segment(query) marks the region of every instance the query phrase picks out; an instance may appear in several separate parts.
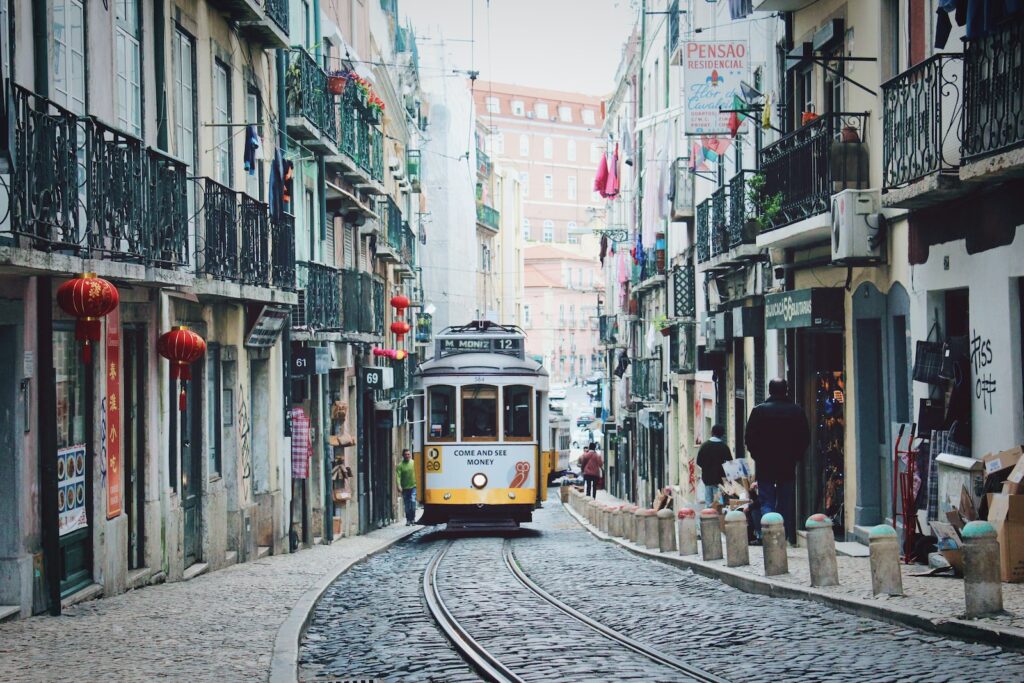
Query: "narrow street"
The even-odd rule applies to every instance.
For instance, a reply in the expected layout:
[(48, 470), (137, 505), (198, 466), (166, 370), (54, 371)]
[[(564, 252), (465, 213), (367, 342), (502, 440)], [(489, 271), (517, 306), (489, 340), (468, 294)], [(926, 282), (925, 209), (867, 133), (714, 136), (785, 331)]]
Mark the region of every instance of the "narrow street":
[[(560, 601), (609, 628), (723, 681), (960, 681), (969, 670), (971, 680), (1024, 681), (1024, 655), (996, 647), (962, 642), (845, 614), (811, 603), (750, 595), (708, 579), (637, 556), (610, 544), (597, 542), (553, 498), (535, 516), (535, 523), (506, 539), (484, 536), (451, 538), (442, 532), (424, 530), (356, 567), (338, 579), (318, 603), (300, 650), (300, 680), (379, 678), (390, 680), (474, 680), (477, 674), (439, 630), (424, 600), (423, 573), (437, 553), (452, 542), (437, 573), (441, 596), (465, 631), (521, 680), (696, 680), (629, 650), (551, 607), (519, 584), (502, 560), (502, 546), (508, 542), (517, 562), (529, 578)], [(365, 634), (356, 644), (351, 633)]]

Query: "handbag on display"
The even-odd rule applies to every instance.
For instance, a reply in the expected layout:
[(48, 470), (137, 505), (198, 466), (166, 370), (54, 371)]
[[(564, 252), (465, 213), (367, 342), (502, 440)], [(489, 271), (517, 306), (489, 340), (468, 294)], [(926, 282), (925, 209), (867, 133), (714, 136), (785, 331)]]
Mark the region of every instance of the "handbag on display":
[(932, 334), (938, 335), (938, 324), (936, 321), (930, 330), (926, 340), (916, 342), (916, 346), (913, 370), (913, 380), (933, 384), (937, 384), (941, 382), (940, 372), (943, 359), (943, 344), (937, 341), (932, 341)]
[(942, 399), (920, 399), (917, 420), (917, 434), (929, 434), (934, 430), (940, 430), (944, 427), (945, 407)]
[(953, 381), (958, 379), (957, 373), (959, 364), (968, 359), (969, 345), (968, 337), (964, 336), (958, 336), (947, 339), (942, 348), (942, 359), (938, 375), (941, 379)]

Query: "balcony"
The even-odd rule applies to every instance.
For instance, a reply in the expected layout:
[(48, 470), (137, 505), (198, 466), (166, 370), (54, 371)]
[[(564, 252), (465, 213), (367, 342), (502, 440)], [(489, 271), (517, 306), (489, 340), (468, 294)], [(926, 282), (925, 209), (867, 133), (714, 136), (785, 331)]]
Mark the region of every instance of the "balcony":
[(500, 230), (500, 222), (499, 224), (500, 215), (499, 211), (481, 202), (477, 202), (476, 208), (477, 224), (481, 227), (497, 232)]
[(713, 259), (728, 251), (729, 245), (728, 227), (729, 223), (729, 202), (728, 185), (723, 185), (713, 192), (710, 198), (711, 202), (710, 223), (710, 255)]
[(311, 332), (340, 330), (342, 326), (342, 291), (341, 272), (329, 266), (311, 262), (299, 262), (296, 266), (299, 294), (299, 305), (293, 310), (292, 327), (307, 330)]
[[(187, 165), (143, 144), (141, 140), (93, 119), (79, 117), (22, 88), (14, 88), (14, 162), (9, 189), (9, 219), (0, 234), (9, 233), (11, 245), (24, 249), (127, 265), (107, 268), (97, 263), (103, 274), (146, 279), (145, 268), (130, 273), (130, 264), (168, 271), (188, 265)], [(11, 258), (38, 262), (25, 253)], [(80, 264), (67, 264), (59, 269), (81, 268)]]
[(710, 260), (710, 199), (706, 199), (697, 205), (696, 214), (696, 256), (698, 264), (703, 264)]
[(407, 222), (403, 221), (402, 226), (402, 233), (400, 251), (400, 276), (404, 279), (411, 279), (415, 277), (416, 261), (416, 249), (417, 241), (416, 236)]
[(342, 303), (341, 328), (346, 335), (364, 339), (382, 337), (384, 330), (384, 292), (383, 283), (368, 273), (350, 269), (341, 270)]
[(376, 211), (378, 218), (377, 225), (378, 229), (376, 247), (376, 256), (386, 262), (399, 263), (401, 258), (403, 220), (401, 212), (397, 204), (389, 197), (379, 198), (376, 204)]
[(1024, 172), (1024, 68), (1024, 18), (1018, 18), (993, 33), (967, 42), (964, 57), (963, 163), (960, 173), (961, 180), (969, 182), (1019, 176)]
[(237, 192), (209, 178), (202, 178), (201, 226), (197, 224), (196, 247), (196, 273), (201, 276), (200, 280), (229, 282), (261, 288), (293, 289), (295, 285), (294, 218), (287, 214), (273, 220), (270, 216), (268, 206), (244, 193)]
[(406, 153), (406, 168), (412, 194), (421, 192), (421, 150), (409, 149)]
[(961, 192), (958, 172), (961, 156), (960, 139), (963, 109), (960, 87), (963, 74), (963, 55), (935, 55), (883, 84), (883, 203), (887, 206), (905, 208), (922, 208), (955, 196)]
[(618, 318), (616, 315), (601, 315), (598, 319), (599, 339), (601, 344), (612, 346), (619, 343), (618, 338), (619, 333)]
[(649, 402), (658, 402), (663, 400), (662, 377), (662, 360), (658, 358), (649, 358), (645, 359), (637, 359), (632, 365), (632, 372), (630, 394), (634, 399)]
[(287, 123), (289, 134), (302, 141), (311, 149), (327, 154), (336, 153), (337, 130), (336, 109), (333, 95), (329, 92), (327, 75), (308, 52), (301, 48), (292, 48), (288, 54), (288, 65), (286, 73), (286, 98), (288, 110)]
[(478, 176), (483, 179), (489, 177), (492, 171), (492, 163), (489, 157), (481, 147), (476, 147), (476, 154), (477, 164), (476, 168)]
[(357, 187), (376, 195), (384, 195), (383, 181), (384, 173), (383, 144), (383, 135), (378, 126), (377, 114), (371, 112), (357, 94), (357, 89), (349, 84), (345, 89), (334, 108), (338, 133), (337, 150), (324, 158), (329, 167), (334, 167), (351, 181)]
[(840, 142), (844, 129), (852, 130), (858, 137), (866, 131), (867, 113), (832, 113), (825, 114), (760, 150), (760, 170), (765, 179), (763, 190), (764, 196), (782, 195), (781, 209), (762, 231), (756, 243), (761, 246), (800, 246), (828, 239), (830, 220), (828, 215), (832, 195), (844, 189), (865, 189), (869, 183), (868, 151), (864, 141)]
[(210, 4), (227, 13), (228, 18), (237, 23), (239, 29), (246, 37), (259, 43), (266, 48), (286, 49), (289, 45), (288, 35), (289, 31), (288, 17), (289, 13), (288, 0), (211, 0)]

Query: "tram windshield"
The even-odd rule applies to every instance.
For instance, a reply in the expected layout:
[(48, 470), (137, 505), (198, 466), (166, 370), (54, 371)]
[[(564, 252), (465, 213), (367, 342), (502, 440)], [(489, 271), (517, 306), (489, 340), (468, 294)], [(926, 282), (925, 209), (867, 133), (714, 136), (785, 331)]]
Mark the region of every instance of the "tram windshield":
[(429, 388), (429, 436), (436, 440), (454, 440), (455, 434), (455, 387), (449, 386), (434, 386)]
[(490, 385), (473, 384), (462, 387), (462, 438), (467, 440), (497, 439), (497, 419), (498, 401), (497, 388)]
[(528, 440), (532, 437), (531, 428), (531, 399), (533, 392), (532, 387), (517, 385), (504, 387), (504, 437), (509, 440)]

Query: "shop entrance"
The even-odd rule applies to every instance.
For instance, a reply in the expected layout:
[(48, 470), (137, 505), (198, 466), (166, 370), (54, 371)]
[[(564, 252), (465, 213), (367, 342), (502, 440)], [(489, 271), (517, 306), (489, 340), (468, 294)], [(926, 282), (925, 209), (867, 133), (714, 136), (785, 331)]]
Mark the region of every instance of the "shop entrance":
[(59, 533), (60, 591), (62, 598), (91, 584), (92, 549), (89, 523), (92, 518), (91, 501), (91, 477), (92, 471), (88, 429), (89, 403), (86, 382), (86, 365), (82, 363), (72, 327), (66, 324), (54, 324), (53, 344), (56, 396), (56, 455), (57, 461)]
[(146, 385), (145, 328), (125, 326), (123, 330), (123, 390), (122, 409), (124, 413), (124, 478), (125, 482), (124, 507), (128, 524), (128, 538), (127, 557), (129, 569), (137, 569), (145, 565), (144, 545), (144, 508)]
[[(180, 414), (179, 424), (181, 464), (181, 502), (184, 525), (183, 549), (185, 569), (202, 559), (201, 529), (202, 525), (202, 442), (200, 425), (202, 417), (201, 397), (203, 392), (199, 389), (204, 385), (201, 381), (190, 381), (187, 390), (185, 408)], [(173, 411), (178, 404), (178, 390), (177, 383), (172, 383), (173, 400), (171, 406)], [(193, 364), (193, 373), (200, 372), (201, 364)]]

